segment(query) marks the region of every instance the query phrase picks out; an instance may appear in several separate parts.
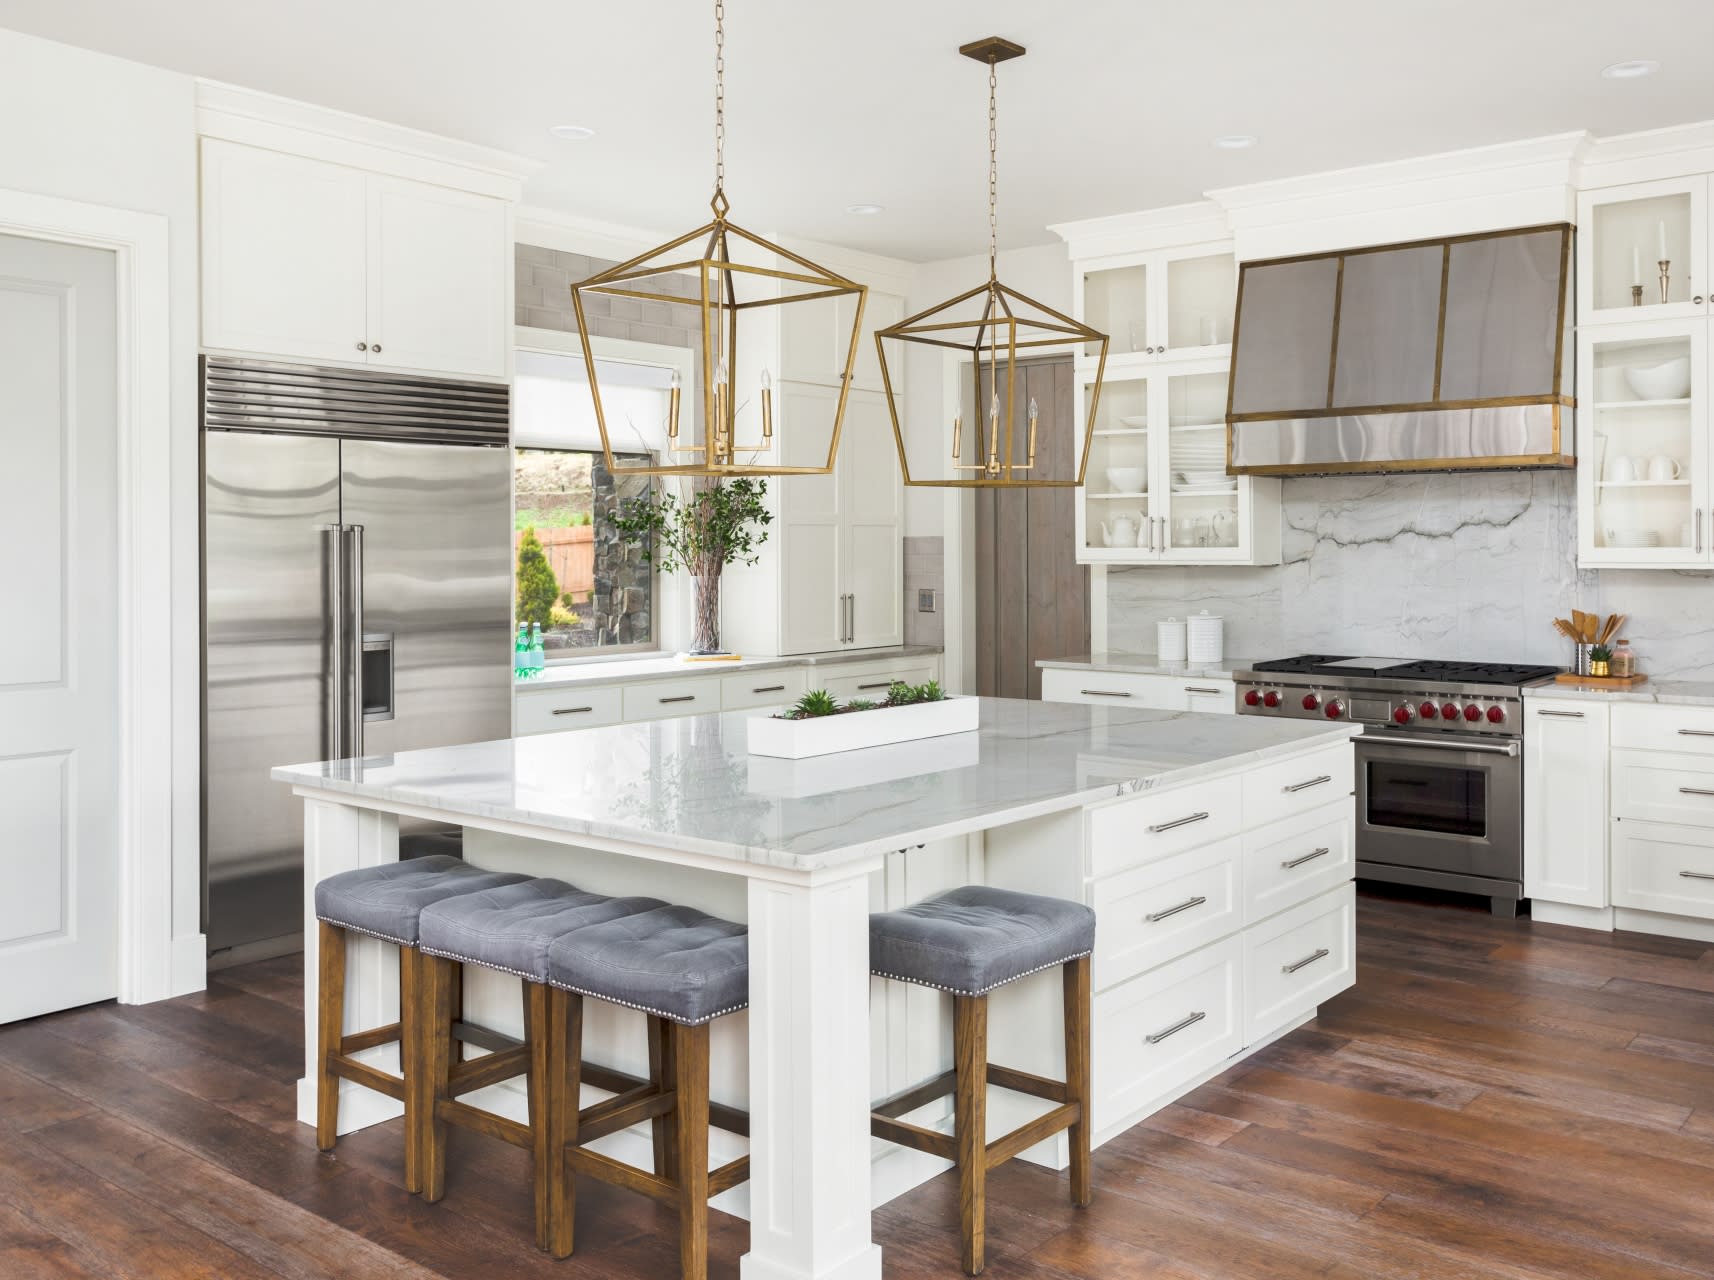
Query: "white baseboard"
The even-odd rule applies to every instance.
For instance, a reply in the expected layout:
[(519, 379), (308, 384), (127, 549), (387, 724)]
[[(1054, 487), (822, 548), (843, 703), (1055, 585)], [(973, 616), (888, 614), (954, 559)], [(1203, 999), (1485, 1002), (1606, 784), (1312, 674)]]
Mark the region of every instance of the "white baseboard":
[(1625, 908), (1613, 908), (1614, 927), (1621, 930), (1714, 943), (1714, 921)]
[(1530, 918), (1537, 922), (1611, 932), (1614, 927), (1614, 909), (1610, 907), (1591, 907), (1582, 905), (1551, 902), (1533, 898), (1530, 901)]

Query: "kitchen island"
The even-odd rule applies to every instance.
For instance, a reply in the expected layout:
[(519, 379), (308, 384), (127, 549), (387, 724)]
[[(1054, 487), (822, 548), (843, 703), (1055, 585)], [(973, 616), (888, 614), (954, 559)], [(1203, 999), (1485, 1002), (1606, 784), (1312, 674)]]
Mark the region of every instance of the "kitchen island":
[[(752, 1007), (715, 1026), (712, 1085), (716, 1099), (750, 1110), (751, 1181), (716, 1202), (750, 1218), (749, 1280), (843, 1280), (882, 1274), (868, 1211), (945, 1166), (927, 1156), (870, 1141), (869, 1103), (941, 1073), (951, 1061), (945, 996), (868, 978), (867, 915), (964, 883), (980, 882), (1091, 902), (1099, 916), (1094, 970), (1094, 1137), (1097, 1144), (1308, 1017), (1353, 976), (1351, 726), (985, 699), (978, 732), (797, 762), (747, 755), (747, 713), (709, 715), (275, 769), (305, 802), (306, 928), (313, 928), (312, 886), (323, 876), (398, 858), (400, 821), (430, 819), (464, 826), (467, 858), (488, 867), (555, 876), (599, 892), (644, 892), (749, 922)], [(996, 994), (992, 1015), (992, 1060), (1053, 1077), (1063, 1068), (1058, 1037), (1038, 1034), (1059, 1019), (1056, 974), (1022, 980)], [(396, 952), (365, 938), (348, 955), (348, 1017), (354, 1030), (396, 1018)], [(584, 1053), (604, 1065), (635, 1070), (645, 1056), (640, 1017), (592, 1005)], [(516, 980), (472, 972), (466, 984), (466, 1017), (503, 1030), (520, 1026)], [(359, 1128), (397, 1115), (397, 1102), (357, 1089), (341, 1105), (342, 1128)], [(609, 1149), (646, 1165), (647, 1138), (615, 1133)], [(478, 1102), (521, 1114), (522, 1096), (498, 1085)], [(306, 1062), (298, 1114), (313, 1124), (316, 1075)], [(1026, 1154), (1062, 1165), (1060, 1138)], [(316, 990), (316, 948), (305, 948), (306, 992)], [(314, 999), (306, 1000), (306, 1055), (314, 1055)], [(995, 1131), (1017, 1121), (995, 1096)], [(929, 1108), (918, 1123), (950, 1121)]]

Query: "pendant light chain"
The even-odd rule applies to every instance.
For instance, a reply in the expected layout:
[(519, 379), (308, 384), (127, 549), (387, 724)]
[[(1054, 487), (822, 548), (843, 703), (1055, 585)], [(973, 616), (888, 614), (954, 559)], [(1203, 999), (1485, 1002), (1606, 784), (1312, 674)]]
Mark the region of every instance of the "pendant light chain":
[(723, 195), (725, 126), (724, 121), (724, 0), (715, 0), (714, 6), (716, 27), (715, 38), (715, 156), (716, 199)]
[(991, 55), (989, 59), (989, 114), (988, 118), (989, 168), (989, 189), (990, 269), (992, 277), (996, 274), (997, 246), (997, 111), (996, 107), (997, 89), (996, 59)]

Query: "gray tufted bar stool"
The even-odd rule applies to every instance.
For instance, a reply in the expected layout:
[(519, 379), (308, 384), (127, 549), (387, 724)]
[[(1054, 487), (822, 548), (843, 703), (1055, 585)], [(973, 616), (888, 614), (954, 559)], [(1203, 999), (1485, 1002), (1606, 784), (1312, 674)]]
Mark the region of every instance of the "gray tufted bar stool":
[[(420, 1040), (415, 1027), (422, 965), (419, 944), (421, 914), (428, 906), (457, 896), (527, 879), (521, 875), (487, 872), (456, 857), (436, 855), (338, 873), (317, 883), (315, 891), (319, 954), (317, 1075), (317, 1146), (325, 1152), (333, 1149), (337, 1139), (340, 1079), (359, 1085), (404, 1102), (406, 1109), (405, 1171), (407, 1188), (414, 1192), (421, 1189), (421, 1167), (416, 1133), (419, 1117), (413, 1094), (422, 1078), (414, 1052)], [(344, 1029), (347, 941), (350, 932), (372, 936), (399, 947), (399, 1022), (347, 1034)], [(396, 1075), (357, 1059), (355, 1054), (394, 1042), (399, 1043), (400, 1071)]]
[[(953, 1161), (959, 1176), (963, 1270), (973, 1276), (983, 1271), (985, 1244), (985, 1181), (987, 1171), (1050, 1136), (1069, 1130), (1071, 1201), (1084, 1208), (1092, 1199), (1090, 1164), (1090, 957), (1094, 944), (1095, 914), (1089, 907), (1062, 899), (966, 885), (895, 911), (873, 914), (870, 919), (870, 965), (873, 975), (950, 992), (954, 1008), (954, 1070), (881, 1103), (871, 1112), (872, 1135)], [(1065, 1078), (1063, 1083), (987, 1062), (987, 997), (993, 990), (1025, 976), (1056, 966), (1063, 968)], [(990, 1142), (986, 1137), (986, 1089), (990, 1085), (1034, 1096), (1057, 1104), (1039, 1117)], [(954, 1095), (954, 1132), (949, 1135), (898, 1118), (950, 1092)]]
[[(657, 903), (653, 908), (566, 933), (548, 948), (550, 1083), (545, 1095), (551, 1147), (566, 1159), (538, 1162), (539, 1196), (548, 1202), (553, 1220), (552, 1254), (564, 1258), (574, 1249), (575, 1188), (567, 1168), (677, 1206), (680, 1217), (681, 1273), (685, 1280), (706, 1280), (708, 1255), (708, 1200), (748, 1179), (748, 1156), (708, 1170), (709, 1124), (747, 1136), (747, 1116), (709, 1103), (709, 1024), (749, 1005), (748, 928), (687, 907)], [(649, 1016), (651, 1076), (648, 1086), (578, 1113), (583, 998), (602, 999)], [(653, 1124), (656, 1168), (650, 1173), (586, 1148), (588, 1143), (648, 1119)]]

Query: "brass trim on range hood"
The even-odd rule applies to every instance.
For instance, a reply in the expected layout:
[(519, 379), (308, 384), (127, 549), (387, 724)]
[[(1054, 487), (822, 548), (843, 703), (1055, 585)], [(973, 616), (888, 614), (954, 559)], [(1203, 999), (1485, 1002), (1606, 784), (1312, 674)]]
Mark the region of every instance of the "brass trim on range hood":
[[(1236, 295), (1226, 411), (1228, 473), (1261, 475), (1376, 474), (1424, 471), (1571, 468), (1576, 465), (1564, 409), (1575, 409), (1576, 397), (1566, 391), (1568, 322), (1575, 301), (1571, 248), (1575, 227), (1567, 221), (1256, 260), (1241, 263)], [(1550, 391), (1541, 394), (1449, 399), (1440, 398), (1446, 351), (1447, 312), (1453, 245), (1558, 232), (1558, 287)], [(1412, 402), (1340, 405), (1335, 403), (1347, 259), (1368, 255), (1434, 247), (1442, 249), (1431, 400)], [(1271, 422), (1284, 424), (1313, 420), (1519, 408), (1551, 405), (1551, 442), (1548, 451), (1373, 459), (1342, 457), (1299, 462), (1239, 464), (1236, 460), (1238, 427)], [(1325, 404), (1292, 410), (1234, 411), (1242, 355), (1244, 291), (1250, 270), (1331, 259), (1336, 262)]]

